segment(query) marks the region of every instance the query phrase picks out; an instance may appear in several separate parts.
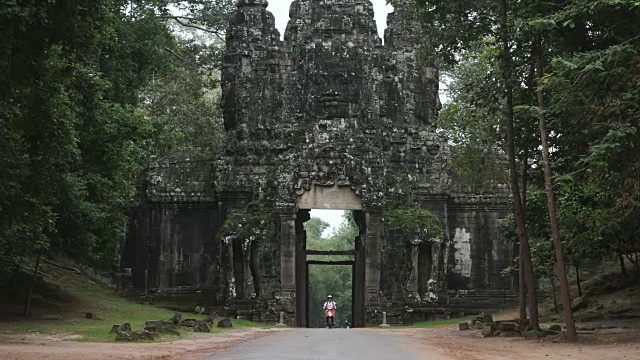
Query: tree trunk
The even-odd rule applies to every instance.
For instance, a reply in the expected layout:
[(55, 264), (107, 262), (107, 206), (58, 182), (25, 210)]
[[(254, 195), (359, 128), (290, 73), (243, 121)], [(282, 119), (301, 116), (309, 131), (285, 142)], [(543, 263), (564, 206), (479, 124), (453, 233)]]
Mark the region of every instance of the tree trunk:
[(554, 312), (557, 312), (558, 310), (558, 305), (556, 293), (555, 278), (556, 277), (552, 274), (550, 278), (551, 285), (552, 289), (552, 295), (554, 307)]
[(525, 215), (519, 189), (518, 174), (516, 160), (513, 103), (513, 86), (511, 56), (508, 31), (508, 9), (506, 0), (499, 0), (502, 36), (503, 56), (502, 61), (506, 103), (504, 115), (507, 143), (507, 151), (509, 166), (511, 191), (512, 193), (517, 231), (523, 256), (521, 260), (524, 266), (530, 319), (530, 325), (535, 329), (539, 329), (539, 322), (537, 296), (531, 254), (526, 225)]
[(621, 272), (624, 277), (627, 277), (628, 275), (626, 267), (624, 258), (621, 252), (617, 252), (619, 264), (621, 269)]
[(27, 296), (24, 310), (23, 314), (25, 318), (30, 316), (31, 304), (32, 294), (34, 289), (38, 274), (41, 256), (39, 253), (36, 260), (33, 276), (32, 279)]
[(576, 280), (578, 291), (579, 298), (580, 297), (582, 297), (583, 293), (582, 293), (580, 276), (579, 271), (579, 267), (576, 263), (575, 267), (576, 275)]
[[(519, 244), (518, 248), (519, 252), (519, 291), (519, 319), (521, 324), (527, 320), (527, 302), (526, 298), (527, 292), (524, 266), (523, 259), (524, 258), (523, 247)], [(527, 192), (528, 169), (528, 149), (525, 149), (523, 158), (521, 179), (522, 187), (522, 204), (523, 212), (526, 213), (527, 205), (527, 197), (526, 190)]]
[(541, 137), (544, 175), (546, 191), (552, 238), (556, 255), (559, 283), (560, 296), (563, 307), (563, 313), (567, 331), (567, 341), (576, 341), (577, 335), (573, 315), (571, 308), (571, 302), (563, 252), (556, 212), (552, 178), (550, 165), (550, 161), (544, 102), (544, 95), (541, 89), (544, 69), (544, 61), (541, 47), (542, 43), (540, 35), (537, 35), (534, 51), (536, 62), (538, 89), (537, 95), (540, 131)]

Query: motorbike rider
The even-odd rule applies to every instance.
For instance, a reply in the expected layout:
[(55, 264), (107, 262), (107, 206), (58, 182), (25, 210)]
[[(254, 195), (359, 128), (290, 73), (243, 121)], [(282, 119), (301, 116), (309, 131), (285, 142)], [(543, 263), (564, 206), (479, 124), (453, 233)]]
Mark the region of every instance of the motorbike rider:
[[(323, 310), (325, 310), (325, 315), (327, 310), (334, 310), (334, 313), (337, 309), (337, 304), (333, 301), (332, 296), (333, 295), (329, 295), (327, 296), (327, 300), (323, 305)], [(329, 326), (329, 316), (325, 316), (327, 326)], [(335, 320), (335, 313), (334, 315), (334, 319), (332, 319), (332, 325)]]

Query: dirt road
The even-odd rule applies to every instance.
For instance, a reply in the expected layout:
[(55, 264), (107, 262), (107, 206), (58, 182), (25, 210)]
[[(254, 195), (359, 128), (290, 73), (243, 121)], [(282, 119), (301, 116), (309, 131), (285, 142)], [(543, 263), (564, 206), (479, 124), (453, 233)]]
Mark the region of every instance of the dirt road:
[(130, 359), (161, 359), (166, 360), (189, 359), (242, 360), (279, 359), (284, 360), (347, 359), (361, 359), (410, 360), (415, 359), (438, 360), (540, 360), (563, 360), (567, 359), (586, 360), (640, 360), (640, 331), (636, 329), (614, 329), (602, 334), (581, 334), (581, 343), (569, 344), (551, 340), (539, 341), (528, 341), (521, 338), (481, 338), (475, 330), (460, 332), (452, 326), (434, 329), (293, 329), (276, 330), (254, 329), (238, 329), (218, 334), (193, 334), (190, 338), (166, 343), (92, 343), (69, 341), (66, 336), (23, 335), (0, 336), (0, 358), (15, 360), (37, 359), (58, 360)]

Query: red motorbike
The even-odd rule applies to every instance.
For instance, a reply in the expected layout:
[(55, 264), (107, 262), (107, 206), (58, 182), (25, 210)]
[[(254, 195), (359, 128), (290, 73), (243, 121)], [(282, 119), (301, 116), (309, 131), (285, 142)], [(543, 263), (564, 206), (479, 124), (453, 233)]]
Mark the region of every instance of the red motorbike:
[(325, 311), (326, 327), (329, 328), (333, 328), (335, 324), (335, 309), (333, 308), (327, 308)]

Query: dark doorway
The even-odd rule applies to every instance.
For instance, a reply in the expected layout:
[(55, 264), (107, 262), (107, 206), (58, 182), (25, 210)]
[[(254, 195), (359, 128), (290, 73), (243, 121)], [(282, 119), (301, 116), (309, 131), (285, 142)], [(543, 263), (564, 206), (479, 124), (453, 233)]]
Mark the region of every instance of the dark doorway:
[[(349, 242), (350, 245), (346, 251), (343, 245), (339, 250), (315, 249), (308, 249), (307, 242), (307, 234), (305, 230), (304, 223), (310, 219), (309, 210), (299, 210), (296, 223), (296, 236), (297, 240), (296, 249), (296, 313), (295, 326), (300, 327), (309, 327), (313, 325), (310, 321), (311, 309), (322, 308), (322, 304), (310, 304), (311, 298), (309, 279), (309, 266), (321, 267), (326, 266), (350, 266), (351, 282), (351, 304), (346, 305), (351, 307), (351, 319), (347, 319), (352, 327), (364, 327), (365, 291), (365, 264), (363, 239), (365, 238), (364, 213), (358, 210), (350, 211), (347, 216), (355, 227), (355, 231), (349, 233), (353, 240)], [(340, 318), (342, 326), (345, 318)], [(340, 308), (340, 303), (335, 299), (339, 306)]]
[(337, 305), (336, 318), (336, 327), (343, 327), (346, 320), (349, 325), (353, 324), (353, 291), (354, 261), (327, 261), (309, 260), (307, 263), (307, 292), (308, 296), (307, 309), (307, 326), (313, 328), (321, 328), (325, 326), (324, 312), (322, 306), (326, 300), (326, 296), (331, 294)]

